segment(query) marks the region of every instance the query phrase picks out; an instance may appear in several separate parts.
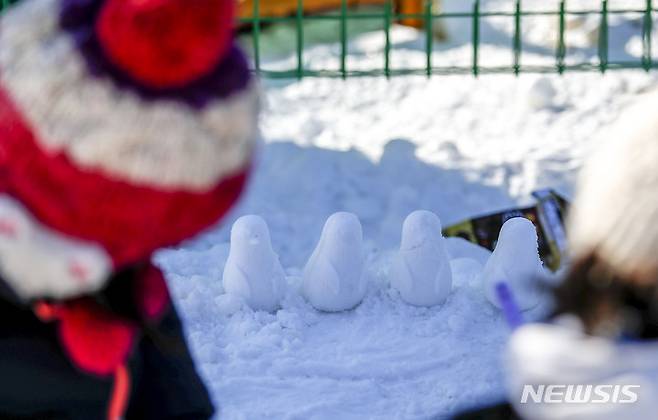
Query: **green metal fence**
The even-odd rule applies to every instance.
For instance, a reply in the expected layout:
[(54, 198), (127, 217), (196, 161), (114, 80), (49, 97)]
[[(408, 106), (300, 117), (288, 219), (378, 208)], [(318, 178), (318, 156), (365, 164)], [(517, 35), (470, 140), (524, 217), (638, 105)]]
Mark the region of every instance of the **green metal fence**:
[[(604, 73), (609, 70), (626, 69), (641, 69), (647, 71), (656, 68), (656, 61), (652, 56), (653, 17), (658, 8), (654, 7), (654, 0), (645, 0), (644, 8), (628, 9), (611, 9), (607, 0), (602, 0), (599, 8), (595, 10), (569, 10), (567, 0), (560, 1), (556, 10), (524, 10), (522, 0), (516, 0), (513, 11), (483, 11), (479, 0), (474, 0), (470, 11), (458, 13), (443, 13), (434, 9), (432, 0), (424, 0), (424, 13), (412, 14), (395, 13), (393, 0), (388, 0), (380, 12), (359, 13), (347, 8), (347, 0), (342, 0), (342, 6), (337, 14), (304, 15), (303, 0), (298, 0), (296, 15), (285, 17), (265, 17), (260, 15), (259, 1), (255, 0), (251, 17), (241, 19), (241, 23), (250, 26), (255, 72), (270, 78), (301, 78), (311, 76), (334, 77), (372, 76), (419, 75), (479, 74), (500, 73), (563, 73), (567, 71), (596, 71)], [(352, 70), (347, 66), (348, 46), (347, 23), (351, 20), (381, 20), (385, 39), (383, 67), (379, 68)], [(433, 23), (445, 19), (471, 19), (471, 40), (472, 56), (470, 66), (440, 66), (433, 62), (432, 53), (436, 42), (432, 33)], [(339, 22), (340, 65), (338, 69), (309, 69), (304, 67), (304, 38), (303, 23), (314, 20), (333, 20)], [(554, 65), (522, 65), (521, 60), (523, 52), (522, 26), (525, 17), (542, 16), (556, 19), (558, 31)], [(392, 68), (391, 63), (392, 46), (390, 33), (392, 24), (403, 19), (418, 19), (424, 22), (425, 40), (425, 63), (423, 67), (409, 68)], [(262, 24), (293, 23), (297, 29), (296, 46), (296, 67), (285, 70), (263, 70), (261, 61), (262, 49), (261, 44)], [(633, 61), (609, 61), (609, 17), (616, 14), (637, 14), (642, 16), (642, 57)], [(481, 64), (481, 20), (489, 17), (506, 17), (514, 20), (514, 30), (510, 45), (513, 57), (508, 66), (487, 66)], [(566, 64), (568, 28), (566, 24), (567, 16), (595, 15), (599, 17), (598, 62), (586, 61)]]
[(5, 8), (9, 6), (10, 4), (15, 2), (17, 0), (0, 0), (0, 11), (1, 11)]
[[(480, 0), (473, 0), (470, 11), (458, 13), (444, 13), (434, 9), (432, 0), (424, 0), (424, 13), (410, 14), (396, 13), (392, 0), (387, 0), (384, 6), (375, 10), (360, 11), (349, 8), (346, 0), (342, 0), (341, 6), (335, 13), (309, 14), (304, 13), (304, 0), (297, 0), (297, 12), (289, 16), (262, 16), (261, 11), (263, 0), (254, 0), (252, 16), (240, 19), (240, 26), (248, 28), (255, 73), (268, 78), (281, 79), (311, 77), (333, 77), (419, 75), (479, 74), (504, 73), (563, 73), (569, 71), (597, 71), (603, 73), (610, 70), (627, 69), (640, 69), (647, 71), (656, 68), (656, 61), (652, 55), (653, 16), (658, 10), (654, 5), (655, 0), (645, 0), (644, 7), (633, 9), (611, 9), (607, 0), (602, 0), (598, 9), (586, 10), (570, 10), (566, 0), (561, 0), (555, 10), (524, 10), (522, 0), (516, 0), (513, 11), (499, 11), (482, 10)], [(471, 19), (471, 65), (453, 66), (442, 66), (433, 62), (433, 53), (436, 43), (432, 32), (433, 24), (442, 19)], [(380, 68), (360, 69), (350, 69), (348, 65), (348, 22), (359, 20), (379, 21), (384, 35), (383, 64)], [(318, 20), (338, 22), (337, 41), (340, 47), (339, 67), (335, 69), (309, 69), (304, 64), (305, 41), (304, 24)], [(550, 65), (523, 65), (521, 59), (523, 52), (522, 26), (526, 17), (541, 16), (556, 19), (558, 32), (554, 63)], [(391, 28), (394, 23), (404, 19), (418, 19), (424, 22), (425, 40), (425, 65), (412, 68), (394, 68), (391, 64), (392, 43), (391, 38)], [(641, 17), (642, 56), (635, 60), (614, 61), (609, 59), (609, 17), (617, 14), (636, 14)], [(509, 46), (513, 54), (509, 65), (489, 66), (481, 64), (481, 20), (492, 17), (506, 17), (514, 20), (514, 29)], [(567, 17), (577, 15), (596, 15), (599, 20), (597, 59), (567, 64)], [(266, 69), (263, 65), (263, 32), (265, 27), (282, 23), (294, 26), (296, 34), (294, 44), (295, 66), (287, 69)], [(0, 0), (1, 9), (19, 0)]]

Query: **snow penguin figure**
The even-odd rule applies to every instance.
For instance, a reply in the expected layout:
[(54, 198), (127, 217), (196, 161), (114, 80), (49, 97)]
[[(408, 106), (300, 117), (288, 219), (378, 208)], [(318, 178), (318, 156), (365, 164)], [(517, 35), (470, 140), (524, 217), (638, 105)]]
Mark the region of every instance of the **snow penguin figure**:
[(400, 292), (402, 299), (407, 303), (418, 306), (431, 306), (444, 303), (452, 288), (452, 275), (444, 238), (441, 234), (441, 224), (439, 218), (432, 212), (420, 210), (412, 213), (404, 221), (400, 248), (393, 265), (391, 272), (391, 285)]
[(274, 311), (278, 308), (285, 293), (286, 284), (284, 271), (280, 263), (277, 255), (272, 248), (268, 226), (260, 216), (254, 215), (240, 217), (234, 224), (231, 231), (231, 246), (223, 277), (224, 287), (227, 293), (241, 298), (254, 310)]
[(501, 229), (496, 247), (485, 266), (482, 275), (486, 295), (488, 300), (497, 307), (502, 307), (496, 292), (497, 285), (502, 282), (508, 285), (520, 309), (527, 310), (534, 308), (539, 302), (539, 295), (534, 281), (542, 276), (543, 268), (538, 251), (538, 238), (536, 228), (530, 220), (522, 217), (515, 217), (505, 222)]
[(318, 244), (311, 256), (303, 272), (303, 293), (306, 298), (316, 309), (329, 312), (336, 312), (351, 309), (358, 305), (365, 295), (366, 285), (364, 274), (364, 260), (362, 230), (361, 224), (356, 215), (344, 212), (338, 212), (329, 217), (324, 227)]

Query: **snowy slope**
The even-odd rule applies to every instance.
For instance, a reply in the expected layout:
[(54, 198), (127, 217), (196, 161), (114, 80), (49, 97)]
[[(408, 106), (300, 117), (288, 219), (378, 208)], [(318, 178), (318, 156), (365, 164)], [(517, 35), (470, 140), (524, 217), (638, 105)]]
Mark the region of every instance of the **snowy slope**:
[[(402, 220), (418, 207), (436, 212), (444, 226), (464, 218), (528, 201), (532, 190), (550, 185), (570, 195), (575, 175), (609, 123), (643, 91), (656, 84), (658, 77), (638, 72), (618, 72), (606, 74), (571, 74), (563, 78), (528, 75), (517, 79), (512, 76), (452, 77), (336, 80), (306, 79), (300, 82), (265, 82), (265, 111), (262, 121), (264, 141), (248, 193), (225, 225), (180, 248), (162, 251), (156, 258), (168, 278), (196, 358), (225, 419), (415, 419), (445, 417), (459, 408), (499, 398), (504, 394), (499, 355), (508, 334), (502, 315), (486, 299), (478, 275), (489, 253), (458, 239), (448, 240), (448, 251), (452, 255), (453, 291), (444, 305), (425, 310), (407, 305), (389, 288), (387, 276), (393, 250), (398, 246)], [(338, 210), (352, 211), (361, 219), (366, 244), (368, 289), (365, 300), (355, 311), (324, 315), (310, 307), (299, 294), (301, 271), (316, 243), (327, 216)], [(223, 294), (222, 274), (228, 254), (230, 223), (242, 214), (260, 214), (270, 227), (273, 246), (287, 272), (290, 288), (282, 309), (273, 314), (242, 308)], [(405, 28), (394, 28), (394, 63), (422, 61), (422, 38)], [(381, 61), (381, 34), (364, 34), (352, 40), (351, 48), (361, 52), (350, 58), (352, 65), (368, 67)], [(470, 48), (460, 44), (436, 47), (435, 60), (470, 60)], [(509, 44), (493, 42), (482, 49), (482, 58), (493, 62), (510, 60)], [(304, 57), (309, 63), (336, 62), (334, 45), (317, 45)], [(553, 60), (552, 51), (536, 48), (527, 59)], [(540, 317), (546, 305), (526, 314), (529, 318)], [(494, 1), (488, 3), (507, 8), (510, 2)]]

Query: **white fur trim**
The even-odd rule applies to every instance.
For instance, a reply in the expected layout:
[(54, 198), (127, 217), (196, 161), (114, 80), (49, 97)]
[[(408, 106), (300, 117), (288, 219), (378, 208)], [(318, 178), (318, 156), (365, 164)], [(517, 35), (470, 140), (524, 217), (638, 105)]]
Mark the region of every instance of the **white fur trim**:
[(81, 167), (101, 170), (110, 176), (137, 183), (168, 188), (203, 190), (213, 187), (223, 178), (242, 169), (250, 157), (254, 141), (257, 137), (258, 89), (254, 82), (246, 89), (223, 100), (216, 100), (200, 111), (171, 100), (146, 101), (133, 92), (116, 88), (110, 80), (97, 79), (89, 75), (86, 64), (68, 35), (58, 28), (59, 0), (26, 0), (12, 8), (0, 19), (0, 81), (27, 118), (45, 149), (64, 152)]
[(596, 250), (616, 269), (629, 276), (641, 270), (643, 274), (658, 273), (658, 120), (658, 91), (654, 91), (625, 112), (607, 136), (607, 142), (601, 142), (599, 149), (583, 169), (570, 219), (570, 236), (572, 249), (578, 256)]
[(100, 246), (90, 243), (66, 237), (41, 225), (19, 202), (6, 195), (0, 195), (0, 276), (21, 299), (28, 300), (38, 298), (50, 298), (63, 299), (83, 295), (99, 290), (108, 281), (112, 268), (111, 259)]
[[(606, 420), (631, 419), (654, 419), (658, 410), (658, 402), (655, 397), (658, 390), (658, 342), (652, 341), (621, 343), (584, 334), (576, 321), (568, 316), (558, 319), (558, 324), (529, 324), (518, 329), (511, 337), (505, 356), (505, 363), (510, 401), (522, 418), (537, 420)], [(593, 395), (599, 402), (566, 403), (554, 402), (535, 402), (529, 397), (525, 404), (521, 402), (525, 385), (544, 386), (554, 385), (609, 386), (603, 390), (611, 392), (610, 386), (640, 385), (632, 390), (638, 394), (638, 400), (634, 403), (601, 402), (600, 396)], [(553, 397), (560, 398), (559, 394)]]

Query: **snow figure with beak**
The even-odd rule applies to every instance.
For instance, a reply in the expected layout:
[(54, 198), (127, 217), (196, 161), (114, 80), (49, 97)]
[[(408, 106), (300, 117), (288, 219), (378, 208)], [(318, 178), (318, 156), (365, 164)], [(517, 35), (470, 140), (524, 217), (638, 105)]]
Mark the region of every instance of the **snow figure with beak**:
[(420, 210), (412, 213), (408, 216), (403, 225), (400, 249), (391, 271), (391, 285), (399, 291), (402, 298), (407, 303), (418, 306), (430, 306), (444, 303), (452, 288), (452, 275), (444, 238), (441, 234), (441, 222), (434, 213)]
[(538, 237), (536, 228), (530, 220), (522, 217), (516, 217), (510, 219), (502, 226), (496, 246), (485, 266), (482, 275), (486, 296), (491, 303), (500, 308), (501, 303), (496, 292), (497, 285), (502, 282), (508, 286), (521, 310), (528, 310), (534, 308), (539, 302), (539, 294), (537, 281), (543, 274), (543, 266), (538, 253)]
[(336, 312), (351, 309), (358, 305), (362, 300), (365, 294), (366, 286), (364, 275), (364, 260), (362, 230), (360, 222), (354, 214), (343, 212), (338, 212), (329, 217), (323, 229), (319, 243), (312, 254), (303, 272), (303, 293), (312, 306), (319, 310), (330, 312)]
[(278, 308), (286, 288), (285, 275), (277, 254), (273, 251), (268, 228), (266, 223), (261, 217), (254, 215), (240, 217), (234, 224), (231, 231), (231, 246), (223, 277), (224, 287), (227, 293), (241, 298), (254, 310), (274, 311)]

